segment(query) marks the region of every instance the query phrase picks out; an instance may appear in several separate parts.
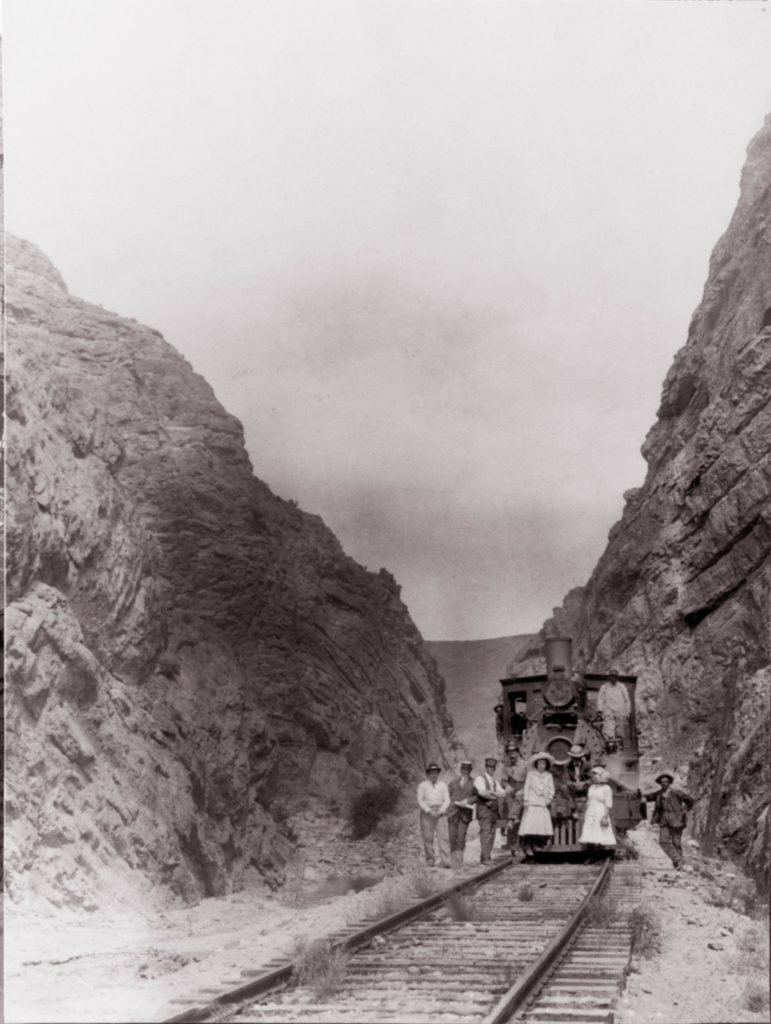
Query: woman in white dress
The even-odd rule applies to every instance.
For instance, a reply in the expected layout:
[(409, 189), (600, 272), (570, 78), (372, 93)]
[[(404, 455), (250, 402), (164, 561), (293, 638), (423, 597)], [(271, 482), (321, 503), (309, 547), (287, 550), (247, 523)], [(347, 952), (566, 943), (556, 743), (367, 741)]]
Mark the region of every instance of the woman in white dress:
[(529, 767), (524, 786), (524, 810), (519, 829), (519, 838), (526, 857), (532, 856), (535, 847), (544, 848), (553, 834), (553, 829), (549, 807), (555, 793), (554, 780), (548, 769), (553, 762), (552, 756), (544, 751), (533, 755), (529, 761)]
[(597, 852), (611, 853), (615, 847), (616, 841), (611, 816), (613, 804), (613, 792), (608, 784), (610, 776), (605, 768), (598, 766), (590, 770), (590, 783), (587, 794), (587, 801), (583, 825), (578, 841), (592, 848)]

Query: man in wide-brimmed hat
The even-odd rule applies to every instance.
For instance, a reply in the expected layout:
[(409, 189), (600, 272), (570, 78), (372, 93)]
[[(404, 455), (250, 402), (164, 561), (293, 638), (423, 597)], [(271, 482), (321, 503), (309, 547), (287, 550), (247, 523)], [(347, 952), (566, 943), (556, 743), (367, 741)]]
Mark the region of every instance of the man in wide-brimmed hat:
[(426, 768), (427, 778), (420, 783), (417, 790), (417, 799), (420, 815), (420, 825), (427, 865), (433, 868), (435, 861), (435, 840), (438, 847), (441, 867), (451, 867), (447, 814), (450, 803), (449, 791), (446, 784), (438, 778), (442, 769), (436, 762), (430, 762)]
[(575, 744), (570, 747), (568, 753), (570, 759), (566, 767), (565, 772), (567, 787), (570, 799), (570, 813), (572, 818), (577, 820), (585, 807), (589, 780), (588, 763), (589, 755), (581, 745)]
[(673, 787), (674, 777), (672, 773), (666, 771), (660, 773), (655, 780), (661, 788), (643, 795), (646, 801), (656, 801), (650, 823), (659, 825), (659, 843), (662, 849), (671, 860), (675, 869), (679, 870), (682, 865), (682, 835), (687, 823), (687, 811), (694, 805), (694, 799), (686, 793)]

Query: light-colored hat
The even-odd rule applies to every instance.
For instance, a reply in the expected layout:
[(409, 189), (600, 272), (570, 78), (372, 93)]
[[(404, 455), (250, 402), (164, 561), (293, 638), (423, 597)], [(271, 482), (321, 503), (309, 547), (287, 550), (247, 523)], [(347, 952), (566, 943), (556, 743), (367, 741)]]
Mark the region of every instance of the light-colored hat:
[(610, 775), (606, 768), (598, 765), (590, 770), (590, 775), (597, 779), (601, 783), (605, 783), (610, 779)]
[(671, 785), (674, 781), (674, 775), (667, 771), (665, 771), (656, 776), (655, 781), (659, 784), (663, 778), (668, 778)]
[(464, 760), (460, 762), (460, 768), (467, 768), (471, 769), (473, 766), (472, 762), (468, 760)]
[(542, 751), (531, 756), (528, 763), (534, 767), (539, 760), (544, 760), (550, 765), (554, 763), (554, 759), (552, 755), (547, 752)]
[(584, 748), (578, 744), (574, 744), (569, 749), (568, 753), (571, 758), (584, 758), (588, 755)]
[(489, 756), (485, 758), (485, 765), (489, 764), (493, 764), (497, 765), (498, 762), (496, 757), (492, 756)]
[(426, 767), (426, 772), (437, 771), (441, 771), (440, 766), (434, 762), (430, 762)]

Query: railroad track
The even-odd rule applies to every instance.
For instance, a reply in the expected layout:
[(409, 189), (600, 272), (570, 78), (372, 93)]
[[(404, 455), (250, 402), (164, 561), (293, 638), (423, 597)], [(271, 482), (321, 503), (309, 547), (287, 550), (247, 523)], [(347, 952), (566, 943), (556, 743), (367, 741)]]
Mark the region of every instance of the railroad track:
[(512, 864), (508, 859), (381, 921), (369, 921), (331, 937), (333, 947), (346, 951), (345, 974), (336, 992), (319, 997), (319, 984), (291, 985), (295, 965), (284, 960), (250, 973), (253, 977), (206, 1006), (189, 1010), (166, 1022), (218, 1021), (233, 1024), (265, 1021), (274, 1024), (311, 1022), (429, 1024), (439, 1021), (497, 1024), (514, 1019), (532, 1024), (612, 1021), (612, 1005), (623, 984), (631, 952), (627, 912), (639, 895), (639, 871), (634, 863), (602, 866), (558, 864)]

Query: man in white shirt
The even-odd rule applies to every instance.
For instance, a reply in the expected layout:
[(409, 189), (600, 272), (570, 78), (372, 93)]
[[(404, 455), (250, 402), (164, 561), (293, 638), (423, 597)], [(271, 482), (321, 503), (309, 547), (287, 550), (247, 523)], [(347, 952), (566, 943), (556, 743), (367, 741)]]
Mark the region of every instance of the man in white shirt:
[(619, 682), (618, 671), (612, 670), (608, 674), (608, 681), (602, 684), (599, 690), (597, 701), (597, 708), (602, 716), (602, 733), (607, 744), (618, 740), (623, 743), (626, 732), (627, 723), (631, 712), (631, 704), (628, 691), (625, 684)]
[(491, 854), (495, 838), (495, 829), (499, 818), (503, 817), (503, 802), (505, 795), (505, 791), (502, 785), (495, 779), (494, 775), (497, 765), (497, 759), (489, 756), (485, 761), (485, 773), (476, 777), (474, 784), (477, 794), (477, 818), (479, 825), (481, 856), (481, 864), (488, 864), (491, 860)]
[(447, 786), (444, 782), (439, 780), (440, 768), (437, 763), (431, 763), (426, 767), (427, 778), (418, 785), (417, 798), (420, 814), (420, 824), (427, 866), (433, 867), (435, 863), (434, 839), (436, 839), (441, 866), (449, 868), (451, 864), (447, 812), (450, 805), (450, 798)]

